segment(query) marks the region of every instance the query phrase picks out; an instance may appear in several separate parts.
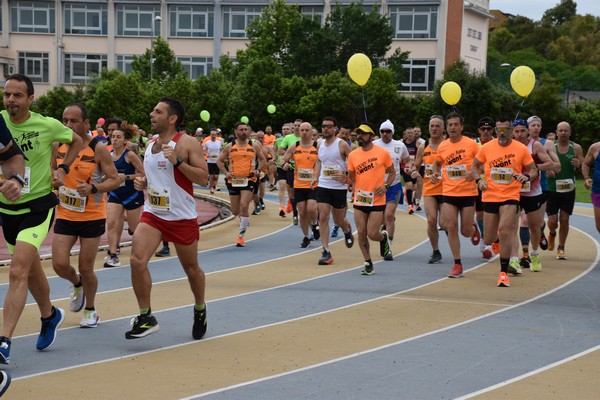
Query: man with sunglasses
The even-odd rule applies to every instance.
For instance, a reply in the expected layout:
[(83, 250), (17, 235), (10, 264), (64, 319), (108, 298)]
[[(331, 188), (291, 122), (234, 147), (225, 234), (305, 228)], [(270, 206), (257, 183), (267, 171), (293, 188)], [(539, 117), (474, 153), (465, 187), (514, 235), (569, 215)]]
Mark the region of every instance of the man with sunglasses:
[(394, 180), (386, 193), (386, 198), (384, 216), (385, 229), (388, 233), (390, 245), (390, 250), (384, 256), (384, 260), (389, 261), (393, 261), (393, 255), (391, 250), (391, 246), (395, 231), (395, 213), (398, 205), (401, 201), (403, 195), (401, 177), (401, 162), (405, 163), (407, 173), (410, 174), (412, 169), (412, 163), (407, 149), (403, 142), (393, 139), (394, 131), (394, 125), (389, 119), (380, 124), (380, 131), (381, 138), (373, 141), (374, 145), (384, 148), (390, 153), (396, 173)]
[[(478, 129), (479, 137), (475, 140), (480, 146), (494, 139), (493, 135), (495, 123), (491, 117), (482, 117), (478, 123)], [(479, 189), (475, 205), (476, 221), (481, 235), (484, 232), (483, 215), (482, 193)], [(480, 250), (484, 259), (490, 259), (494, 253), (489, 248), (486, 252), (486, 247), (484, 241), (480, 239)]]

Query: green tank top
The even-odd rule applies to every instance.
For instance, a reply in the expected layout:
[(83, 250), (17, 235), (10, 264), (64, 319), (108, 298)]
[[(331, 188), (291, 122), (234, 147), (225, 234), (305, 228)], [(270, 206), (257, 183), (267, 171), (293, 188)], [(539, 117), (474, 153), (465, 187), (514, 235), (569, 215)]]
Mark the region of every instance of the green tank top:
[[(569, 146), (566, 153), (562, 154), (558, 151), (558, 140), (555, 143), (556, 152), (561, 165), (561, 169), (560, 173), (556, 174), (554, 178), (548, 178), (548, 190), (555, 192), (571, 191), (575, 189), (574, 185), (575, 181), (575, 169), (572, 163), (573, 158), (575, 158), (574, 146), (573, 142), (569, 142)], [(570, 188), (568, 180), (572, 180), (573, 186), (571, 190), (566, 190)], [(558, 191), (557, 188), (557, 180), (558, 182)]]

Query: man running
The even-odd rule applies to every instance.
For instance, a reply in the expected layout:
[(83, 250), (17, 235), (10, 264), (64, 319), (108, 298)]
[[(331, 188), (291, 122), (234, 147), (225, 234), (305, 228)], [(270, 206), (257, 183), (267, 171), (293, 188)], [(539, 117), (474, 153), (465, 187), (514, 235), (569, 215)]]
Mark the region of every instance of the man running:
[[(587, 190), (591, 190), (591, 198), (594, 209), (595, 226), (598, 232), (600, 232), (600, 156), (600, 142), (596, 142), (590, 146), (590, 147), (582, 165), (582, 174), (584, 178), (584, 184)], [(591, 169), (593, 169), (593, 175), (591, 175)]]
[(209, 139), (203, 144), (203, 149), (207, 157), (207, 164), (209, 173), (209, 177), (210, 193), (213, 194), (216, 188), (220, 172), (217, 164), (217, 160), (220, 154), (223, 143), (218, 137), (218, 133), (216, 129), (211, 129)]

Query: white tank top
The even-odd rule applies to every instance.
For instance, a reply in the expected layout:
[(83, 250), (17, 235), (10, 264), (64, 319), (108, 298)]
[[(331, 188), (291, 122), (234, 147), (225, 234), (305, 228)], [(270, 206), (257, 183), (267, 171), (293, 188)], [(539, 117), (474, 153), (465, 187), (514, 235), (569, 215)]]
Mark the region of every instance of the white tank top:
[(336, 138), (334, 142), (328, 146), (325, 141), (321, 143), (318, 150), (318, 158), (321, 163), (321, 169), (318, 183), (318, 187), (330, 189), (345, 190), (348, 188), (347, 184), (334, 180), (330, 176), (333, 171), (340, 171), (346, 174), (347, 170), (347, 164), (346, 160), (343, 160), (339, 149), (340, 138)]
[[(148, 185), (146, 192), (147, 196), (144, 206), (144, 211), (151, 213), (162, 219), (171, 221), (197, 219), (196, 203), (193, 194), (193, 187), (192, 183), (182, 172), (175, 168), (169, 160), (165, 158), (163, 152), (153, 154), (152, 149), (156, 142), (155, 138), (147, 144), (144, 160), (144, 167)], [(178, 140), (183, 135), (179, 133), (167, 144), (175, 149)]]

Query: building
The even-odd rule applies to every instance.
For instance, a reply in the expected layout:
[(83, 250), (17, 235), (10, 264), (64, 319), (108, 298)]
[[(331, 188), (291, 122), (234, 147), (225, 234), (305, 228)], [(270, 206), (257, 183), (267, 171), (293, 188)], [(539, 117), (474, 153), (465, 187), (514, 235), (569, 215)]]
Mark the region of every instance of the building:
[[(0, 59), (5, 77), (15, 72), (26, 74), (36, 82), (36, 91), (43, 93), (57, 85), (71, 86), (86, 82), (103, 67), (114, 68), (126, 73), (130, 71), (133, 55), (141, 55), (150, 47), (155, 36), (164, 37), (191, 78), (210, 73), (212, 68), (218, 67), (219, 55), (235, 55), (237, 49), (244, 48), (247, 39), (245, 30), (252, 19), (260, 15), (269, 0), (121, 0), (33, 1), (3, 0), (0, 10), (0, 28), (2, 33), (0, 51)], [(395, 32), (391, 52), (399, 47), (404, 51), (410, 51), (410, 57), (405, 66), (406, 78), (403, 90), (409, 92), (432, 92), (435, 79), (441, 78), (445, 66), (462, 57), (475, 70), (484, 72), (486, 65), (488, 21), (493, 17), (489, 12), (489, 0), (363, 0), (363, 6), (367, 12), (377, 5), (381, 12), (388, 15)], [(288, 2), (298, 5), (301, 12), (323, 21), (325, 16), (337, 5), (351, 4), (349, 0), (336, 2), (329, 0), (296, 0)]]

